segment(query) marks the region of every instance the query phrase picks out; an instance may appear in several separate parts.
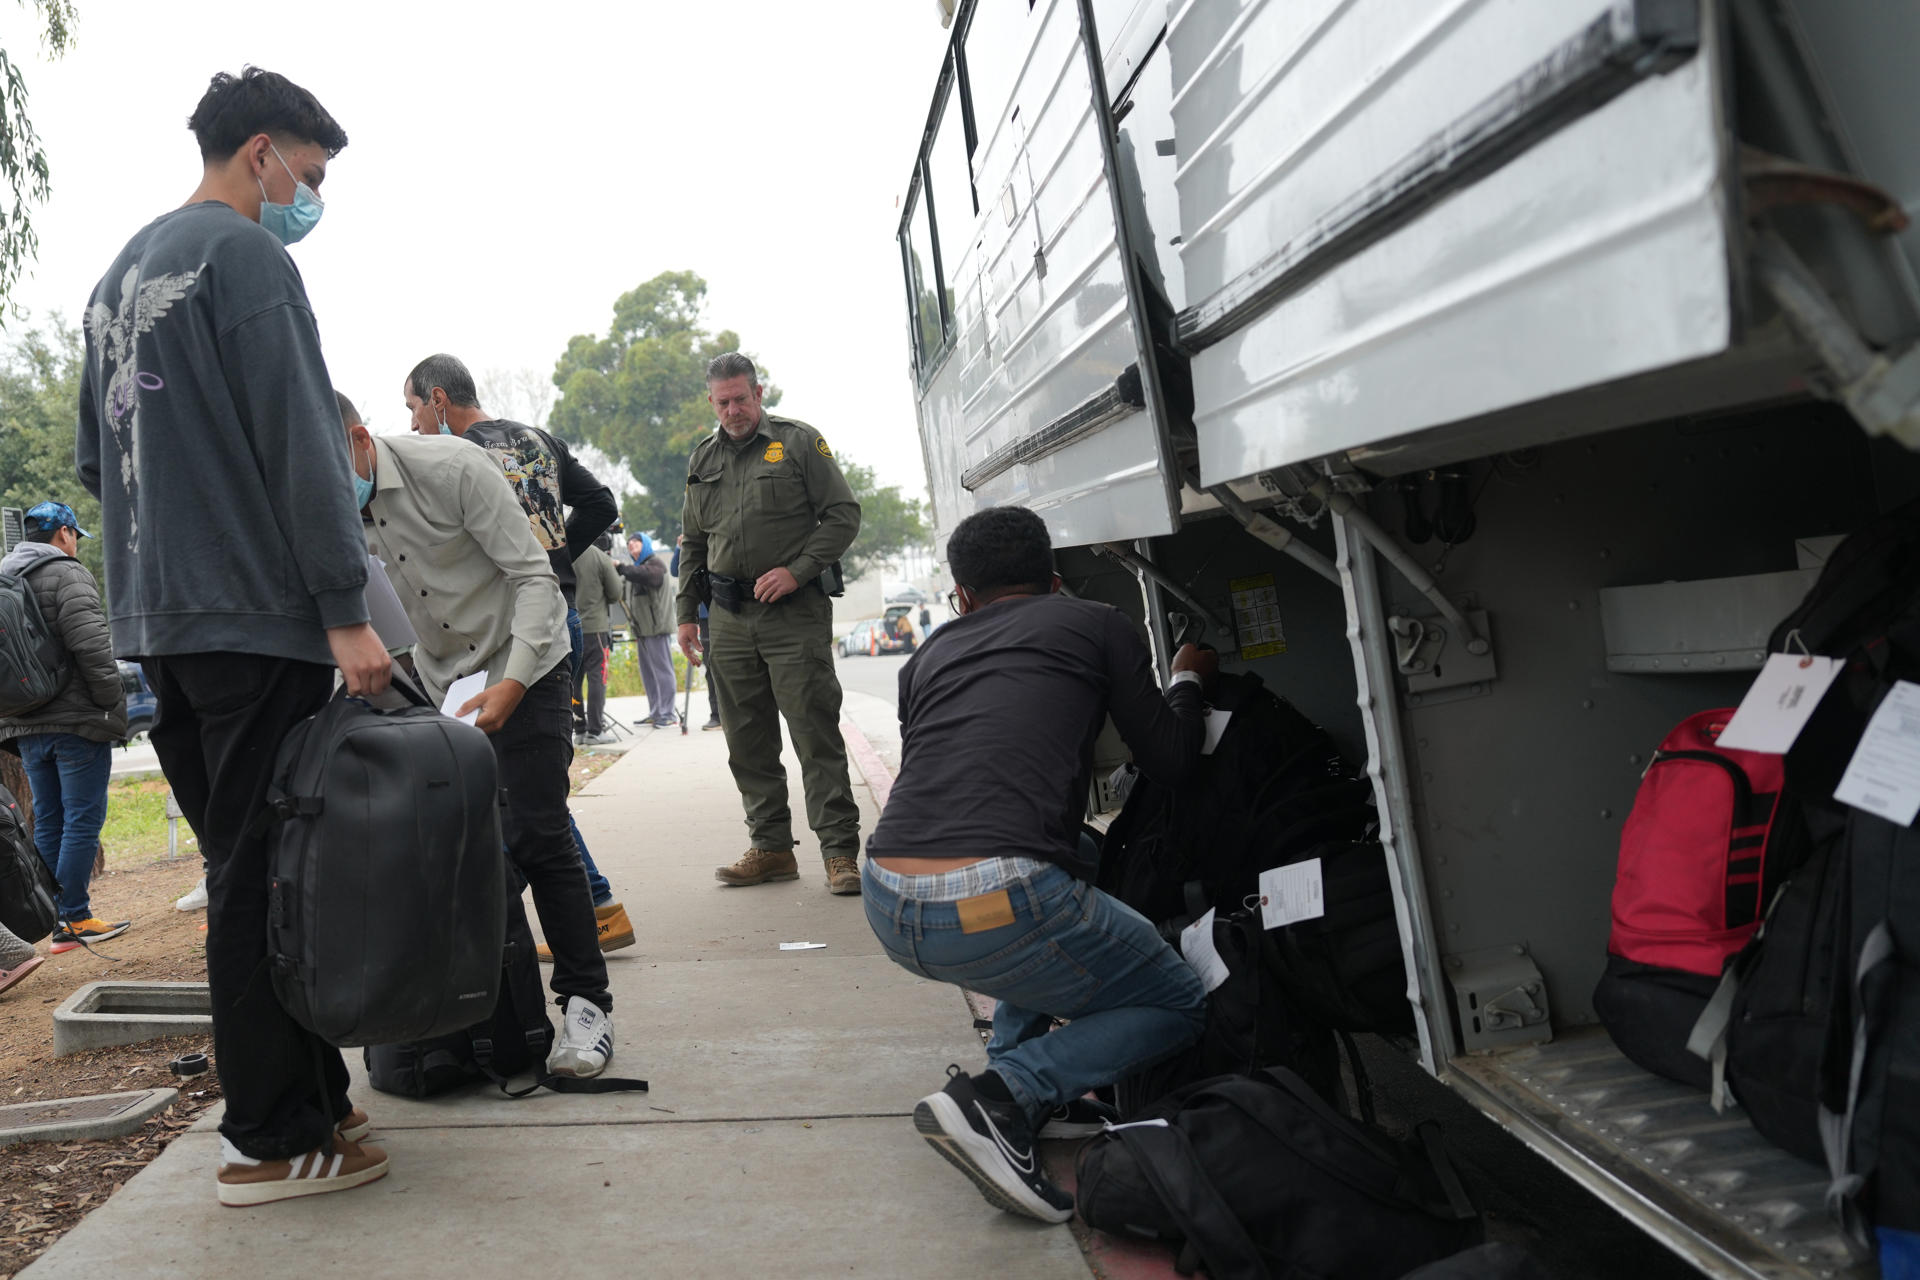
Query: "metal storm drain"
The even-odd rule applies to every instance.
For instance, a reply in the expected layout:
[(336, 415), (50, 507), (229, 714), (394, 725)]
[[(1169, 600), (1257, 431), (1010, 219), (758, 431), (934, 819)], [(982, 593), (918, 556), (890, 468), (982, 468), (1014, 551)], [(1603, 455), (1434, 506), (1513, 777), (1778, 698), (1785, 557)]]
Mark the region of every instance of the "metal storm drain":
[(40, 1101), (0, 1106), (0, 1146), (29, 1141), (83, 1139), (122, 1136), (139, 1128), (147, 1119), (177, 1100), (178, 1092), (170, 1088), (152, 1089)]

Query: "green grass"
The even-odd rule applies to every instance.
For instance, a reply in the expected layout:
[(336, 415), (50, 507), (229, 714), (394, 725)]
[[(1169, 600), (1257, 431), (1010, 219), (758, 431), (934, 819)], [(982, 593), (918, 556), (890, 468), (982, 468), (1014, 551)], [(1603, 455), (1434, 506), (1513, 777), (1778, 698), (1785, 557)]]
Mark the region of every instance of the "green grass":
[[(108, 813), (100, 836), (110, 861), (164, 856), (167, 848), (166, 800), (169, 793), (165, 782), (158, 778), (114, 780), (108, 788)], [(179, 832), (182, 854), (193, 851), (193, 833), (183, 820)]]
[[(631, 641), (618, 644), (608, 657), (608, 697), (644, 696), (646, 691), (638, 666), (637, 648)], [(686, 691), (687, 665), (685, 657), (675, 645), (672, 651), (676, 692)], [(704, 689), (704, 676), (695, 672), (694, 689)]]

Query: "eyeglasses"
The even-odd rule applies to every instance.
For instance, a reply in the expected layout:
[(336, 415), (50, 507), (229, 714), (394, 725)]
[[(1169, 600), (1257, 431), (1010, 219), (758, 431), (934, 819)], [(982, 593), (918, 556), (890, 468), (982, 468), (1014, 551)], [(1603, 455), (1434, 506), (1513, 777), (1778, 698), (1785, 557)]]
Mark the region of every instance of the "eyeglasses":
[(959, 593), (955, 590), (947, 593), (946, 598), (947, 602), (952, 613), (957, 616), (963, 612), (961, 605)]

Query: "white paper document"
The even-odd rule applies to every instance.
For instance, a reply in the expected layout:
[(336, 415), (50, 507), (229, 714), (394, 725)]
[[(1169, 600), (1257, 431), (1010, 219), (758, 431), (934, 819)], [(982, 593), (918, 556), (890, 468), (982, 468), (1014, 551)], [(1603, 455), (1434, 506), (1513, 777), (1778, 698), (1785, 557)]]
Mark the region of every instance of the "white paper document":
[(417, 635), (385, 570), (384, 563), (370, 554), (365, 595), (371, 623), (384, 646), (390, 651), (414, 646), (417, 642)]
[(1222, 984), (1229, 975), (1228, 968), (1215, 947), (1213, 937), (1215, 910), (1211, 908), (1200, 919), (1181, 931), (1181, 953), (1201, 980), (1206, 991), (1211, 992)]
[(803, 941), (796, 942), (783, 942), (778, 944), (781, 951), (796, 951), (818, 949), (825, 949), (828, 944)]
[(1920, 685), (1897, 680), (1873, 715), (1834, 794), (1835, 799), (1907, 827), (1920, 811)]
[(475, 696), (484, 691), (486, 684), (486, 672), (477, 672), (471, 675), (455, 680), (449, 687), (440, 709), (443, 714), (469, 724), (476, 723), (479, 714), (476, 710), (465, 715), (459, 715), (459, 708)]
[(1313, 859), (1272, 868), (1262, 872), (1259, 878), (1263, 923), (1266, 930), (1321, 917), (1326, 913), (1321, 858)]
[(1718, 747), (1783, 755), (1792, 746), (1844, 664), (1840, 659), (1811, 655), (1782, 653), (1771, 655), (1716, 743)]
[(1211, 707), (1206, 713), (1204, 721), (1205, 733), (1201, 755), (1212, 755), (1217, 748), (1232, 716), (1232, 712)]

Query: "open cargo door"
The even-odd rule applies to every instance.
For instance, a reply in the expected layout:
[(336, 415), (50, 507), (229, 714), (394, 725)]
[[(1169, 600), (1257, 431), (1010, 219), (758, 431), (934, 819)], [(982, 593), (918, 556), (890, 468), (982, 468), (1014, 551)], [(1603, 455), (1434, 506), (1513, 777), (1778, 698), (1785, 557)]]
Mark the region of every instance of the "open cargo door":
[[(1018, 503), (1044, 516), (1057, 547), (1123, 541), (1171, 533), (1178, 525), (1177, 493), (1156, 370), (1144, 357), (1147, 310), (1131, 255), (1122, 253), (1113, 188), (1114, 144), (1102, 66), (1088, 56), (1080, 10), (1097, 7), (1072, 0), (988, 0), (962, 5), (903, 207), (898, 236), (907, 292), (919, 421), (940, 544), (958, 521), (982, 506)], [(1137, 20), (1116, 24), (1130, 39), (1143, 25)], [(1135, 5), (1100, 5), (1132, 14)]]
[(1710, 5), (1699, 0), (1197, 0), (1178, 9), (1169, 28), (1179, 153), (1182, 259), (1191, 306), (1177, 317), (1177, 342), (1192, 355), (1202, 481), (1210, 485), (1342, 452), (1386, 472), (1402, 469), (1387, 443), (1430, 428), (1727, 352), (1735, 334), (1733, 239), (1729, 232), (1729, 147)]

